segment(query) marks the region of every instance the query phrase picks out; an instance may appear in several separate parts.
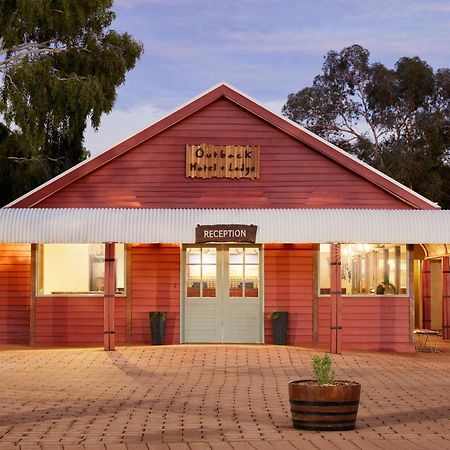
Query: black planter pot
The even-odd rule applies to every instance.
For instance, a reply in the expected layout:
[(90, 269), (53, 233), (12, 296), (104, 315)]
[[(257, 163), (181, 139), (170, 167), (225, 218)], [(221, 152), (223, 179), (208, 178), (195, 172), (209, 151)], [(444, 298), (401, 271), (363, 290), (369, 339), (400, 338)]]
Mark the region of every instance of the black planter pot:
[(276, 312), (271, 315), (273, 331), (274, 343), (276, 345), (286, 345), (287, 329), (288, 316), (288, 312)]
[(151, 331), (152, 341), (152, 345), (163, 345), (165, 341), (165, 336), (166, 312), (149, 312), (149, 316)]

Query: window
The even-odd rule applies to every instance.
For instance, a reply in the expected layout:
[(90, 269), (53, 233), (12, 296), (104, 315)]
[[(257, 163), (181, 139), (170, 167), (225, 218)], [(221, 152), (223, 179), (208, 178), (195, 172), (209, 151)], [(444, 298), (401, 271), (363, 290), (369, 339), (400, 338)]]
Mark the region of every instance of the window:
[[(104, 270), (105, 248), (104, 244), (45, 244), (38, 247), (38, 295), (60, 295), (75, 294), (79, 295), (90, 294), (100, 294), (104, 292)], [(117, 244), (115, 248), (116, 254), (116, 293), (125, 293), (125, 257), (124, 245)]]
[(187, 260), (186, 271), (187, 280), (186, 285), (187, 292), (186, 293), (187, 297), (216, 298), (217, 272), (217, 253), (216, 248), (205, 247), (203, 248), (188, 248), (186, 251), (186, 256)]
[(229, 248), (229, 297), (258, 297), (259, 293), (259, 248)]
[[(359, 244), (341, 244), (341, 272), (342, 294), (347, 295), (407, 295), (407, 251), (405, 245)], [(330, 244), (321, 244), (320, 249), (319, 279), (320, 295), (330, 295)]]

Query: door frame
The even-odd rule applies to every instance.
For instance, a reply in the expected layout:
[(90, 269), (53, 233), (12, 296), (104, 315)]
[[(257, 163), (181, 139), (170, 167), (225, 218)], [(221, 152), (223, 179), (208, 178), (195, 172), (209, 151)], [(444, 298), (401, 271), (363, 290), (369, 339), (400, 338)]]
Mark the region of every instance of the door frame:
[[(196, 248), (211, 247), (215, 248), (219, 251), (228, 248), (233, 247), (258, 248), (260, 252), (259, 275), (260, 290), (259, 295), (260, 304), (259, 308), (260, 320), (260, 332), (259, 341), (261, 344), (265, 344), (265, 317), (264, 319), (265, 307), (264, 280), (264, 246), (261, 244), (239, 243), (231, 243), (181, 244), (180, 249), (180, 326), (180, 343), (182, 344), (186, 343), (185, 332), (185, 304), (186, 278), (186, 248)], [(223, 302), (225, 287), (217, 285), (217, 294), (221, 294)]]

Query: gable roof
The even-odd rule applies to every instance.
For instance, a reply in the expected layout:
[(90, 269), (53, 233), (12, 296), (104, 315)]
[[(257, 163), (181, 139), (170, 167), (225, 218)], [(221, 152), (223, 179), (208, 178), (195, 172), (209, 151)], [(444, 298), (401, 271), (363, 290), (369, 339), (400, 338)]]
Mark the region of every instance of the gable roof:
[(398, 198), (418, 209), (433, 209), (440, 208), (437, 204), (410, 189), (388, 176), (318, 136), (296, 123), (282, 116), (271, 111), (264, 106), (240, 91), (226, 83), (220, 83), (201, 94), (141, 131), (113, 147), (99, 154), (89, 158), (10, 203), (4, 207), (34, 207), (41, 201), (75, 181), (95, 170), (147, 140), (151, 138), (222, 97), (229, 100), (296, 139), (304, 143), (335, 162), (361, 176)]

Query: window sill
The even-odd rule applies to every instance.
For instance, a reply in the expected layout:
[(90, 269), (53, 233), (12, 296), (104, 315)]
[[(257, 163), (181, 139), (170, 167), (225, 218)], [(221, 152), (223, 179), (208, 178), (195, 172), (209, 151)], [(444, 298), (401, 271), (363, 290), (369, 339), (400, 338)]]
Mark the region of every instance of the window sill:
[[(344, 298), (409, 298), (409, 294), (401, 294), (397, 295), (391, 294), (352, 294), (342, 294), (341, 297)], [(318, 297), (321, 298), (328, 298), (332, 296), (329, 294), (319, 294)]]
[[(104, 294), (94, 293), (79, 293), (76, 292), (72, 293), (64, 293), (42, 294), (36, 294), (35, 298), (58, 298), (63, 297), (67, 298), (74, 297), (78, 298), (81, 297), (104, 298)], [(125, 298), (127, 297), (126, 293), (117, 293), (116, 292), (115, 297), (120, 298)]]

